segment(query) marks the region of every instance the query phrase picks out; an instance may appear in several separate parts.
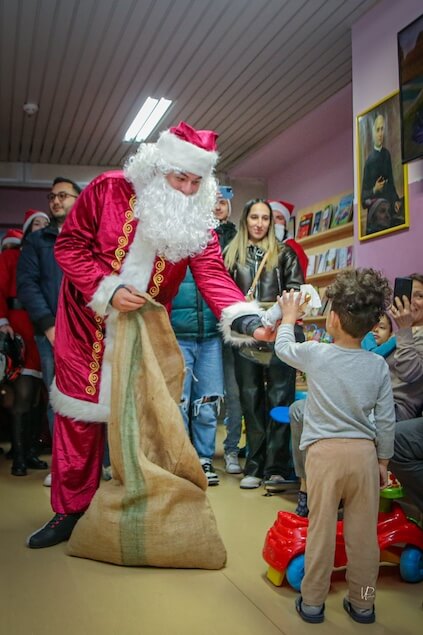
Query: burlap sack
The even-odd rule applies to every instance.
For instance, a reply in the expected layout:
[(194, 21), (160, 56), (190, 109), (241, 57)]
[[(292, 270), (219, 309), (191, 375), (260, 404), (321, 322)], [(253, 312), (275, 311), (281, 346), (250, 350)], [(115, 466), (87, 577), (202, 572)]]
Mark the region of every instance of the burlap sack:
[(217, 569), (225, 566), (226, 552), (218, 532), (215, 519), (206, 495), (207, 481), (195, 451), (186, 433), (178, 405), (183, 385), (183, 360), (164, 307), (150, 300), (140, 311), (119, 315), (114, 354), (111, 405), (111, 416), (108, 433), (113, 477), (111, 481), (103, 481), (88, 510), (76, 525), (68, 545), (68, 554), (122, 565)]

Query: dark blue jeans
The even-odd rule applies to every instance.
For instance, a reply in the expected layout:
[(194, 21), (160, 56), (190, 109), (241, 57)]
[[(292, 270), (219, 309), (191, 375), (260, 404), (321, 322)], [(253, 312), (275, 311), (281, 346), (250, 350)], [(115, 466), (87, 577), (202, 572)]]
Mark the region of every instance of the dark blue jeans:
[[(40, 356), (43, 380), (48, 391), (50, 391), (50, 387), (53, 381), (55, 372), (53, 348), (45, 335), (35, 335), (35, 339)], [(53, 432), (54, 414), (49, 401), (47, 413), (51, 437), (53, 438)]]

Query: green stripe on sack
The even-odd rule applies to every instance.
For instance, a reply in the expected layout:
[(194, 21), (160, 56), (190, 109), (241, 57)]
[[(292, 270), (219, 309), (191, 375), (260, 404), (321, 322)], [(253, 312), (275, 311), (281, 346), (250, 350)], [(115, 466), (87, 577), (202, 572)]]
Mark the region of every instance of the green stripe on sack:
[(137, 419), (135, 393), (136, 380), (142, 358), (141, 339), (141, 314), (143, 310), (127, 315), (127, 324), (125, 342), (126, 353), (124, 366), (120, 380), (123, 392), (123, 407), (120, 422), (120, 433), (125, 483), (125, 495), (122, 501), (122, 514), (120, 522), (120, 529), (122, 564), (127, 565), (137, 565), (141, 562), (145, 562), (144, 521), (147, 509), (147, 489), (138, 456), (138, 449), (140, 445), (139, 423)]

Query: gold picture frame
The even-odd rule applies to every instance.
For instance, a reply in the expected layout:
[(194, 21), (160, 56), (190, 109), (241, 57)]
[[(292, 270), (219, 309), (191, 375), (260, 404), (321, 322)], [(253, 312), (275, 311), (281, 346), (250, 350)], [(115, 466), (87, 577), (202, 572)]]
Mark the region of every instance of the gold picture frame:
[(409, 228), (408, 179), (407, 166), (402, 163), (401, 148), (401, 133), (399, 91), (395, 91), (357, 116), (357, 133), (358, 193), (357, 199), (359, 239), (363, 241)]

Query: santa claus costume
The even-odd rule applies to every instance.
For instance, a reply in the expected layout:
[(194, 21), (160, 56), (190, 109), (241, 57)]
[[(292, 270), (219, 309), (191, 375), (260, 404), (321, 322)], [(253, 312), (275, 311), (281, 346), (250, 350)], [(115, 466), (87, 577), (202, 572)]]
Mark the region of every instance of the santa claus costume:
[[(61, 525), (71, 528), (58, 537), (58, 542), (67, 539), (80, 514), (86, 510), (98, 486), (101, 472), (105, 429), (102, 423), (108, 421), (111, 387), (111, 364), (118, 311), (110, 305), (116, 291), (124, 285), (146, 293), (169, 308), (189, 265), (201, 294), (219, 319), (227, 338), (242, 339), (230, 334), (234, 319), (260, 312), (250, 303), (246, 303), (242, 294), (227, 274), (214, 228), (216, 224), (213, 213), (216, 200), (217, 185), (212, 173), (217, 160), (216, 133), (209, 131), (197, 131), (181, 121), (178, 127), (162, 132), (156, 144), (142, 144), (123, 171), (108, 172), (95, 179), (80, 195), (66, 221), (55, 246), (55, 254), (64, 276), (57, 314), (55, 352), (56, 377), (52, 389), (52, 401), (56, 414), (54, 430), (52, 471), (52, 506)], [(188, 197), (168, 184), (167, 174), (195, 175), (202, 180), (197, 194)], [(29, 547), (43, 547), (55, 543), (38, 539), (39, 532), (29, 537)], [(252, 334), (252, 328), (241, 331)]]

